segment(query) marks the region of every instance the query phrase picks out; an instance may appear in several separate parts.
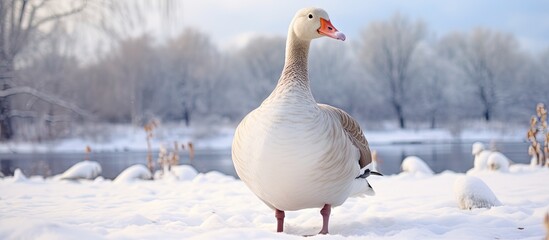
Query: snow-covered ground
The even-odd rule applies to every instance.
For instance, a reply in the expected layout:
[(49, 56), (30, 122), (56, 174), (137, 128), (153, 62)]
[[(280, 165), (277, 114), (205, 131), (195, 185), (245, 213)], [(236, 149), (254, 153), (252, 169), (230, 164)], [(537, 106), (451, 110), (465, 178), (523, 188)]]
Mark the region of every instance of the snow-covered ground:
[[(185, 177), (180, 178), (170, 177), (153, 181), (140, 180), (115, 182), (103, 179), (74, 181), (49, 179), (38, 177), (25, 178), (22, 174), (0, 179), (0, 239), (301, 239), (303, 235), (311, 235), (319, 231), (322, 220), (317, 208), (286, 213), (285, 233), (275, 233), (276, 223), (273, 212), (254, 196), (240, 180), (215, 172), (195, 175), (195, 171), (186, 171)], [(512, 166), (509, 172), (475, 172), (474, 176), (486, 183), (502, 205), (486, 209), (460, 210), (453, 188), (455, 183), (463, 174), (447, 172), (430, 176), (405, 173), (381, 177), (372, 176), (368, 179), (378, 194), (374, 197), (350, 198), (343, 205), (333, 209), (330, 220), (330, 236), (313, 236), (313, 239), (542, 239), (545, 234), (543, 219), (549, 208), (549, 170), (524, 166)]]
[[(127, 125), (107, 125), (98, 127), (95, 135), (86, 132), (87, 137), (78, 137), (38, 143), (34, 142), (11, 142), (0, 144), (0, 153), (73, 152), (83, 153), (86, 146), (90, 146), (94, 152), (125, 151), (147, 151), (146, 133), (141, 128), (137, 128)], [(527, 129), (519, 126), (505, 127), (494, 125), (475, 124), (457, 133), (453, 132), (447, 129), (414, 129), (364, 130), (365, 134), (370, 144), (413, 143), (444, 143), (460, 141), (468, 142), (479, 141), (487, 142), (496, 141), (512, 141), (517, 142), (525, 139)], [(161, 145), (171, 147), (176, 140), (180, 145), (191, 141), (197, 149), (230, 149), (235, 126), (219, 127), (214, 129), (201, 127), (195, 128), (188, 128), (181, 125), (165, 124), (154, 130), (154, 135), (151, 141), (151, 145), (154, 150), (158, 150)]]

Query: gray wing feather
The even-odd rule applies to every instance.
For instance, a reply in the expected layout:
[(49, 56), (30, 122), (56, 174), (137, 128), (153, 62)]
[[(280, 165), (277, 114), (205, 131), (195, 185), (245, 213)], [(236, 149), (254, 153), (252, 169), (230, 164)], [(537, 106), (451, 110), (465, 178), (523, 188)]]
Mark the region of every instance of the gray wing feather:
[(338, 116), (342, 127), (353, 144), (355, 146), (359, 149), (360, 153), (359, 164), (361, 169), (367, 165), (372, 162), (372, 158), (368, 143), (357, 121), (344, 111), (338, 108), (329, 105), (321, 104), (317, 105), (322, 109)]

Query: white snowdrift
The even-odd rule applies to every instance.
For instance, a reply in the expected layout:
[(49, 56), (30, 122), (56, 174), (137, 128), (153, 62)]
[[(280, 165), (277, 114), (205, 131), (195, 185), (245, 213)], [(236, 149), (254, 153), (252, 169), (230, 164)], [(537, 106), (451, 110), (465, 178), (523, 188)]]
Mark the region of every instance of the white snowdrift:
[(486, 150), (484, 144), (479, 142), (475, 142), (472, 146), (472, 154), (474, 157), (474, 166), (472, 170), (473, 171), (481, 171), (487, 169), (487, 162), (489, 157), (492, 153), (492, 151), (488, 150)]
[(120, 173), (113, 181), (113, 182), (117, 183), (126, 182), (130, 182), (138, 180), (147, 180), (151, 179), (152, 175), (147, 167), (141, 164), (136, 164), (129, 167)]
[(83, 161), (77, 163), (60, 175), (55, 178), (72, 180), (81, 179), (94, 179), (100, 175), (102, 171), (101, 167), (99, 163), (95, 161)]
[[(286, 212), (285, 233), (276, 233), (276, 222), (273, 211), (267, 207), (240, 181), (217, 172), (196, 175), (192, 180), (174, 181), (157, 180), (114, 183), (110, 180), (74, 182), (35, 178), (14, 182), (12, 177), (0, 178), (0, 239), (284, 239), (302, 239), (303, 235), (316, 234), (320, 229), (322, 219), (317, 208)], [(369, 178), (368, 180), (376, 190), (376, 197), (350, 198), (344, 204), (333, 209), (330, 221), (330, 235), (312, 237), (317, 239), (540, 239), (545, 236), (543, 221), (549, 202), (547, 187), (549, 180), (549, 170), (545, 168), (529, 168), (527, 172), (482, 172), (478, 177), (490, 187), (506, 205), (490, 208), (479, 208), (466, 212), (457, 207), (451, 184), (464, 175), (446, 171), (427, 178), (406, 174)]]
[(170, 172), (179, 180), (191, 180), (195, 178), (198, 174), (198, 173), (192, 166), (186, 165), (180, 165), (176, 166), (172, 166)]
[(503, 154), (499, 152), (492, 152), (488, 158), (487, 162), (487, 166), (489, 170), (495, 171), (508, 172), (509, 170), (510, 160)]
[(161, 170), (157, 170), (154, 175), (154, 179), (159, 180), (180, 181), (184, 181), (193, 180), (198, 174), (198, 173), (192, 166), (188, 165), (177, 165), (175, 166), (171, 166), (171, 168), (166, 167), (165, 169)]
[(490, 208), (494, 206), (498, 206), (502, 205), (501, 203), (494, 194), (488, 186), (480, 179), (476, 177), (470, 176), (464, 176), (457, 179), (454, 184), (454, 192), (458, 205), (462, 209), (485, 208)]
[(416, 156), (407, 156), (403, 161), (401, 165), (401, 167), (402, 171), (415, 174), (433, 175), (434, 173), (430, 167), (420, 158)]
[(11, 179), (12, 182), (22, 182), (27, 180), (27, 178), (20, 169), (16, 169), (14, 172), (14, 176)]

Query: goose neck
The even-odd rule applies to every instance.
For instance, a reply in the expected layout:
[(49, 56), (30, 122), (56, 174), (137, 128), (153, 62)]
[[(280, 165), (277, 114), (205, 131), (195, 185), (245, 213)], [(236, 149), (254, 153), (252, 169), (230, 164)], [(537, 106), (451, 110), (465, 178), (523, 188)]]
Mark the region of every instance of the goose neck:
[(310, 41), (300, 39), (290, 30), (286, 44), (285, 62), (281, 78), (279, 83), (284, 83), (288, 81), (298, 81), (305, 84), (308, 84), (308, 56)]

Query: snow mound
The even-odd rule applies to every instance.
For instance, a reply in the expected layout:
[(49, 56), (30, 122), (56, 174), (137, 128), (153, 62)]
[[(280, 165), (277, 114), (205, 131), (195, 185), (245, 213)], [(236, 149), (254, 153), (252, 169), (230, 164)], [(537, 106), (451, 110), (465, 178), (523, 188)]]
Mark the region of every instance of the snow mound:
[(479, 142), (475, 142), (474, 144), (473, 142), (472, 149), (472, 155), (475, 155), (479, 153), (484, 150), (485, 150), (485, 145), (483, 143)]
[(430, 167), (420, 158), (416, 156), (407, 156), (403, 161), (401, 165), (402, 171), (417, 174), (417, 173), (427, 175), (433, 175), (434, 173)]
[(83, 240), (102, 239), (102, 236), (85, 228), (79, 227), (74, 224), (60, 224), (53, 221), (48, 221), (44, 219), (35, 219), (31, 217), (4, 217), (0, 219), (0, 238), (4, 239), (76, 239)]
[(98, 162), (92, 161), (83, 161), (77, 163), (60, 175), (59, 179), (93, 179), (97, 177), (101, 174), (102, 170), (100, 165)]
[(170, 168), (166, 167), (165, 169), (156, 171), (154, 175), (154, 179), (160, 180), (171, 181), (190, 181), (194, 179), (198, 174), (198, 171), (193, 168), (192, 166), (186, 165), (177, 165), (175, 166), (171, 166)]
[(509, 166), (509, 172), (512, 173), (528, 173), (540, 171), (547, 171), (547, 169), (536, 165), (524, 164), (514, 164)]
[(172, 166), (170, 171), (178, 180), (185, 181), (189, 181), (195, 178), (198, 174), (197, 170), (191, 166), (189, 165), (178, 165), (176, 166)]
[(147, 167), (141, 164), (136, 164), (129, 167), (120, 173), (120, 174), (112, 181), (117, 183), (124, 182), (131, 182), (137, 180), (146, 180), (151, 179), (152, 175)]
[(207, 173), (201, 173), (196, 176), (192, 181), (194, 183), (223, 183), (233, 181), (236, 179), (232, 176), (226, 175), (217, 171), (211, 171)]
[(487, 166), (489, 170), (495, 171), (508, 172), (509, 170), (510, 160), (503, 154), (499, 152), (494, 152), (489, 155), (487, 162)]
[(454, 185), (454, 194), (460, 208), (463, 209), (484, 208), (490, 208), (494, 206), (502, 206), (501, 202), (497, 198), (489, 187), (480, 179), (476, 177), (470, 176), (462, 176), (455, 180)]
[(11, 180), (13, 182), (23, 182), (27, 180), (27, 178), (22, 172), (19, 168), (15, 170), (14, 175)]

